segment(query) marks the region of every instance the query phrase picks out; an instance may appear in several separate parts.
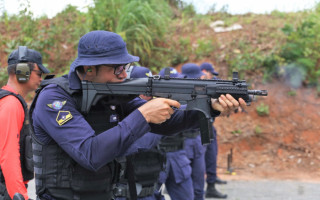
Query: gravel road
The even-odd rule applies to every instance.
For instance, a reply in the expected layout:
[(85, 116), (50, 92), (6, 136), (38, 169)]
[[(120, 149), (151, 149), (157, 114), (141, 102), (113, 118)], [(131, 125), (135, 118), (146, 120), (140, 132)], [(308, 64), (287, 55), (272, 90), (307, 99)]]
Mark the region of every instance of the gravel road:
[[(228, 200), (320, 200), (320, 182), (318, 183), (305, 182), (288, 180), (251, 180), (247, 181), (237, 180), (231, 180), (225, 185), (217, 185), (217, 189), (222, 192), (228, 194)], [(28, 188), (29, 198), (35, 199), (35, 192), (34, 181), (31, 181)], [(170, 200), (170, 196), (165, 195), (166, 200)], [(206, 198), (206, 200), (214, 200), (214, 198)]]

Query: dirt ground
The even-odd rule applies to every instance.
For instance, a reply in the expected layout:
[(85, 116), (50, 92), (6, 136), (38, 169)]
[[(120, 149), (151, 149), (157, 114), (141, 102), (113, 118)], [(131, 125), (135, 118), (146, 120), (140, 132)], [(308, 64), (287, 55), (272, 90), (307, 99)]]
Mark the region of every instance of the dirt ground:
[[(218, 158), (219, 174), (227, 179), (239, 179), (243, 180), (258, 179), (283, 179), (307, 181), (313, 182), (320, 181), (320, 102), (320, 98), (316, 96), (316, 91), (313, 89), (298, 89), (295, 96), (289, 96), (291, 89), (279, 82), (275, 82), (267, 85), (257, 85), (256, 88), (261, 89), (268, 89), (268, 97), (260, 97), (250, 106), (244, 112), (233, 114), (228, 117), (218, 117), (215, 123), (218, 134), (219, 154)], [(255, 108), (262, 103), (269, 106), (269, 116), (259, 116)], [(237, 175), (229, 175), (227, 168), (227, 158), (231, 151), (232, 148), (232, 157), (231, 170)]]

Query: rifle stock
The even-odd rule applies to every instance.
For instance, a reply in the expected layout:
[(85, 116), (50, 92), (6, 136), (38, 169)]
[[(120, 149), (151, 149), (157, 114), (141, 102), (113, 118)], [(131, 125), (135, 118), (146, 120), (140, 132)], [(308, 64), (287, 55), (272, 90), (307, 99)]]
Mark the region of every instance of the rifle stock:
[(25, 200), (25, 199), (23, 195), (19, 193), (15, 193), (12, 200)]
[(203, 144), (210, 143), (212, 132), (212, 118), (210, 112), (211, 103), (211, 98), (217, 98), (223, 94), (230, 94), (236, 99), (243, 98), (248, 105), (252, 100), (251, 95), (267, 96), (267, 90), (249, 90), (246, 81), (242, 80), (238, 80), (237, 73), (234, 73), (233, 80), (212, 80), (190, 79), (173, 78), (156, 76), (146, 78), (128, 79), (120, 83), (94, 83), (86, 81), (82, 81), (82, 102), (81, 111), (85, 114), (89, 112), (92, 105), (94, 105), (102, 98), (108, 97), (112, 103), (119, 103), (119, 98), (127, 101), (141, 94), (148, 96), (161, 97), (177, 100), (182, 104), (187, 104), (186, 110), (196, 110), (200, 111), (199, 114), (201, 138)]

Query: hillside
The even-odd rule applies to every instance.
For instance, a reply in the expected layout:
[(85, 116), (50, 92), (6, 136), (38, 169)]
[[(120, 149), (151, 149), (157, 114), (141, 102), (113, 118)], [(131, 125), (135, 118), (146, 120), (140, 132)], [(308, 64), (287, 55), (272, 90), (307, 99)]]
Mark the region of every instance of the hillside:
[[(315, 88), (301, 87), (295, 90), (286, 84), (283, 79), (273, 79), (267, 83), (262, 82), (263, 74), (258, 70), (252, 71), (247, 71), (244, 78), (251, 81), (251, 85), (256, 89), (267, 89), (269, 93), (267, 97), (260, 97), (247, 108), (246, 112), (238, 113), (225, 117), (219, 117), (215, 123), (218, 133), (219, 155), (219, 174), (225, 174), (227, 170), (227, 165), (228, 155), (232, 148), (233, 156), (233, 161), (231, 167), (237, 175), (233, 176), (224, 175), (226, 179), (261, 179), (265, 178), (280, 179), (295, 179), (309, 181), (320, 181), (320, 142), (320, 99)], [(255, 48), (262, 53), (267, 53), (284, 40), (280, 30), (284, 22), (280, 18), (274, 19), (274, 16), (260, 15), (249, 15), (238, 18), (237, 24), (241, 24), (242, 29), (234, 31), (215, 33), (212, 28), (204, 26), (200, 28), (199, 35), (194, 35), (194, 38), (199, 37), (215, 37), (221, 45), (216, 54), (209, 58), (197, 61), (199, 64), (203, 61), (209, 61), (214, 62), (216, 66), (216, 70), (220, 72), (222, 78), (226, 78), (229, 71), (228, 66), (224, 58), (229, 54), (241, 54), (237, 48), (235, 42), (245, 41), (251, 48)], [(265, 116), (258, 116), (257, 109), (264, 105), (269, 106), (269, 115)]]
[[(238, 175), (242, 178), (256, 179), (254, 178), (293, 179), (308, 181), (320, 181), (320, 134), (320, 98), (316, 96), (316, 91), (313, 89), (302, 88), (297, 90), (295, 96), (290, 96), (288, 92), (292, 90), (281, 82), (275, 81), (273, 83), (262, 85), (257, 85), (258, 88), (268, 89), (269, 94), (268, 97), (258, 98), (245, 112), (234, 114), (229, 117), (222, 117), (217, 119), (215, 123), (218, 131), (219, 155), (219, 166), (224, 168), (219, 169), (220, 173), (225, 173), (227, 165), (227, 156), (232, 148), (233, 154), (233, 162), (231, 166)], [(262, 103), (269, 106), (270, 115), (266, 116), (259, 116), (256, 111), (256, 107)]]

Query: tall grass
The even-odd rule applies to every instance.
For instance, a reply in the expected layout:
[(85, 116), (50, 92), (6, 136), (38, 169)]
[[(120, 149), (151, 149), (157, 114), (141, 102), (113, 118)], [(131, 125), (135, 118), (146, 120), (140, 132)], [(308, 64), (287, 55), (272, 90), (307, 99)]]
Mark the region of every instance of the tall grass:
[(129, 52), (140, 57), (142, 65), (149, 66), (150, 64), (150, 58), (157, 50), (156, 45), (157, 41), (161, 40), (167, 29), (166, 25), (171, 14), (170, 8), (167, 2), (163, 0), (112, 0), (108, 1), (100, 0), (94, 0), (94, 7), (90, 8), (88, 14), (90, 17), (90, 21), (92, 30), (108, 30), (120, 34), (126, 42)]

